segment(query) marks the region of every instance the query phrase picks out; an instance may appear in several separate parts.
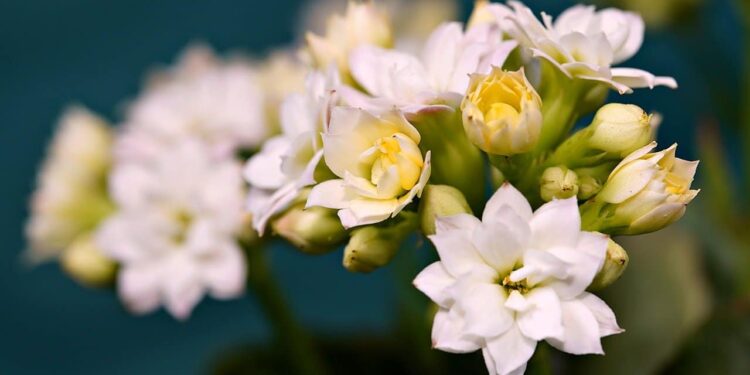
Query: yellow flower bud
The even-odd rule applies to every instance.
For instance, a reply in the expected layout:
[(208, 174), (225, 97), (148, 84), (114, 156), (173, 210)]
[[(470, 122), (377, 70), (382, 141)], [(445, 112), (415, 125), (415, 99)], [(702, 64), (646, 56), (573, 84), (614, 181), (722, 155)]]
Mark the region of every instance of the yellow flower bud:
[(610, 285), (619, 279), (628, 265), (629, 259), (627, 252), (618, 244), (610, 238), (608, 242), (605, 261), (601, 269), (595, 277), (588, 289), (592, 291), (600, 290)]
[(627, 104), (612, 103), (599, 108), (590, 127), (591, 133), (588, 142), (590, 148), (604, 151), (608, 153), (615, 154), (620, 157), (624, 157), (636, 150), (650, 143), (652, 139), (653, 129), (650, 116), (638, 106)]
[(463, 194), (457, 189), (451, 186), (445, 185), (427, 185), (424, 189), (419, 208), (420, 222), (422, 230), (425, 235), (430, 235), (435, 234), (435, 219), (444, 216), (450, 216), (463, 213), (472, 214), (472, 211)]
[(488, 153), (498, 155), (512, 155), (527, 152), (534, 148), (539, 138), (542, 124), (541, 99), (525, 76), (523, 69), (513, 72), (507, 72), (495, 66), (488, 75), (476, 74), (472, 75), (466, 95), (461, 105), (464, 128), (470, 140), (478, 147)]
[(540, 182), (541, 186), (540, 192), (542, 199), (549, 202), (554, 199), (565, 199), (576, 196), (579, 192), (578, 177), (575, 172), (563, 166), (547, 168), (542, 174)]
[(60, 259), (63, 270), (73, 279), (85, 286), (92, 287), (100, 287), (108, 285), (113, 282), (116, 272), (117, 265), (114, 261), (106, 257), (97, 246), (92, 235), (87, 234), (80, 236), (67, 248), (63, 252)]
[(368, 44), (389, 48), (393, 43), (393, 37), (390, 22), (387, 15), (371, 2), (360, 3), (349, 1), (345, 15), (336, 14), (329, 18), (326, 28), (325, 36), (320, 36), (310, 33), (306, 35), (308, 50), (316, 67), (324, 70), (331, 64), (336, 64), (342, 76), (347, 76), (349, 71), (348, 64), (349, 53), (355, 48), (361, 45)]

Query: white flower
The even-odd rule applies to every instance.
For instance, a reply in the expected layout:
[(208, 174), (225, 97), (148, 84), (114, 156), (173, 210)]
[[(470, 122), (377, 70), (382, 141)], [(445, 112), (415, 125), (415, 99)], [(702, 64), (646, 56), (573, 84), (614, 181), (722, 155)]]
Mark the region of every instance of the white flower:
[(217, 159), (212, 157), (209, 147), (193, 139), (185, 139), (148, 162), (139, 163), (129, 162), (116, 165), (110, 177), (110, 191), (120, 210), (103, 224), (97, 232), (97, 243), (106, 255), (118, 261), (122, 266), (118, 275), (118, 292), (125, 305), (135, 313), (147, 313), (163, 304), (175, 318), (185, 319), (206, 292), (217, 298), (229, 298), (239, 296), (244, 290), (246, 268), (242, 253), (236, 239), (243, 222), (242, 204), (244, 195), (241, 166), (232, 159)]
[(133, 159), (151, 157), (161, 149), (170, 147), (174, 141), (189, 137), (195, 137), (210, 145), (216, 155), (229, 155), (241, 148), (253, 148), (259, 146), (269, 135), (270, 130), (265, 118), (264, 97), (256, 71), (249, 63), (238, 60), (221, 61), (205, 48), (197, 47), (187, 51), (176, 67), (172, 70), (158, 75), (147, 89), (129, 108), (125, 125), (127, 132), (122, 141), (118, 143), (118, 157)]
[(516, 44), (512, 41), (502, 42), (500, 30), (490, 25), (481, 25), (464, 32), (461, 23), (444, 23), (434, 31), (426, 43), (420, 58), (398, 51), (385, 49), (370, 45), (359, 47), (352, 52), (350, 59), (350, 67), (353, 78), (374, 98), (367, 98), (352, 89), (342, 89), (342, 94), (351, 105), (378, 110), (398, 108), (408, 113), (418, 112), (432, 106), (445, 106), (458, 107), (469, 84), (469, 75), (473, 73), (489, 73), (491, 66), (501, 66)]
[(328, 69), (332, 63), (336, 65), (340, 72), (345, 75), (349, 72), (348, 65), (349, 54), (355, 48), (364, 44), (371, 44), (386, 47), (390, 47), (393, 42), (391, 27), (388, 15), (372, 2), (360, 3), (353, 1), (349, 1), (344, 15), (334, 14), (327, 19), (325, 36), (319, 36), (309, 31), (306, 35), (308, 50), (317, 68), (322, 69)]
[[(663, 86), (677, 88), (677, 82), (671, 77), (657, 77), (647, 71), (631, 68), (611, 68), (631, 57), (640, 49), (644, 35), (644, 24), (642, 18), (637, 14), (612, 8), (596, 11), (594, 6), (577, 5), (563, 12), (554, 22), (549, 15), (542, 13), (543, 23), (536, 18), (531, 10), (518, 1), (509, 2), (514, 11), (512, 16), (503, 15), (504, 18), (497, 20), (505, 26), (507, 32), (511, 35), (522, 45), (530, 49), (534, 55), (548, 61), (569, 77), (604, 82), (623, 94), (632, 92), (632, 88)], [(509, 25), (507, 19), (512, 21)]]
[(248, 197), (248, 207), (253, 216), (253, 224), (257, 231), (262, 234), (269, 219), (287, 208), (292, 201), (298, 196), (302, 188), (314, 184), (314, 172), (323, 154), (320, 134), (323, 130), (323, 124), (327, 122), (329, 108), (334, 100), (333, 90), (340, 85), (338, 73), (334, 67), (326, 74), (316, 71), (309, 73), (306, 82), (306, 90), (304, 94), (293, 94), (287, 97), (280, 107), (280, 117), (282, 128), (282, 134), (267, 141), (259, 153), (253, 156), (246, 165), (244, 175), (252, 187)]
[(106, 191), (106, 174), (111, 163), (112, 131), (105, 121), (83, 108), (74, 107), (68, 109), (60, 120), (58, 129), (49, 149), (49, 153), (38, 177), (38, 187), (33, 195), (31, 203), (31, 217), (25, 230), (31, 247), (27, 255), (32, 262), (46, 260), (57, 256), (79, 236), (93, 229), (112, 210)]
[(473, 216), (465, 214), (437, 219), (437, 234), (430, 237), (442, 259), (421, 272), (414, 281), (415, 286), (440, 306), (434, 321), (432, 337), (434, 347), (443, 351), (463, 353), (482, 349), (489, 374), (522, 374), (539, 340), (545, 340), (556, 348), (572, 354), (602, 354), (601, 337), (621, 332), (612, 311), (602, 300), (585, 291), (604, 262), (608, 238), (598, 233), (581, 232), (578, 208), (575, 198), (547, 203), (533, 213), (525, 197), (507, 183), (497, 191), (487, 204), (481, 221)]
[(430, 176), (430, 152), (423, 156), (418, 146), (421, 139), (419, 132), (398, 112), (387, 112), (376, 117), (364, 110), (337, 106), (332, 113), (329, 127), (323, 136), (325, 162), (332, 172), (341, 178), (323, 182), (313, 187), (306, 206), (321, 206), (339, 210), (339, 217), (346, 228), (379, 222), (395, 216), (416, 197), (420, 195)]

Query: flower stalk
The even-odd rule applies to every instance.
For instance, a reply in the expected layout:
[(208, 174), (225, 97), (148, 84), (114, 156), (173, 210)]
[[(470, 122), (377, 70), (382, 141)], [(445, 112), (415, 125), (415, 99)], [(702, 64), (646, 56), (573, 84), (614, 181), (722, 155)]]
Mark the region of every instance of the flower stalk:
[(269, 263), (265, 255), (265, 248), (260, 244), (246, 245), (248, 265), (248, 286), (253, 292), (267, 319), (271, 324), (275, 332), (277, 343), (288, 352), (288, 358), (293, 358), (290, 363), (296, 373), (302, 375), (315, 375), (328, 373), (324, 364), (318, 353), (308, 332), (299, 324), (286, 301), (280, 288), (272, 274)]

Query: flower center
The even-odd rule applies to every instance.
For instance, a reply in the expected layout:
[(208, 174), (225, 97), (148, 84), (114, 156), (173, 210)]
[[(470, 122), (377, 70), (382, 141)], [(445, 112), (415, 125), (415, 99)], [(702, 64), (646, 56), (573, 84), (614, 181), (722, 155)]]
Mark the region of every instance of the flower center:
[(527, 285), (526, 279), (516, 282), (510, 281), (510, 275), (505, 276), (501, 282), (501, 285), (505, 288), (507, 292), (517, 291), (523, 294), (527, 293), (531, 288)]
[(418, 182), (423, 164), (421, 153), (416, 143), (410, 138), (404, 134), (400, 133), (396, 133), (390, 136), (380, 138), (375, 141), (373, 147), (376, 153), (376, 157), (371, 168), (370, 182), (375, 186), (386, 187), (389, 194), (385, 195), (394, 196), (399, 195), (404, 190), (410, 190)]
[(194, 220), (194, 216), (185, 210), (179, 210), (174, 213), (173, 218), (176, 224), (176, 228), (175, 232), (172, 237), (172, 241), (176, 244), (182, 244), (186, 241), (188, 232), (190, 227)]

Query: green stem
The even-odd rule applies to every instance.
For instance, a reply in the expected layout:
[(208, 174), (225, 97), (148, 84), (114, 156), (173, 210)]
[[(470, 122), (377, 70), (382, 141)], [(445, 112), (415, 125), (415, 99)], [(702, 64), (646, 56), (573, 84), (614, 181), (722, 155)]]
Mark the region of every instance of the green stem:
[(278, 344), (288, 353), (289, 363), (295, 373), (302, 375), (316, 375), (328, 373), (313, 344), (311, 337), (297, 321), (284, 298), (281, 289), (274, 279), (263, 247), (258, 245), (246, 246), (248, 255), (248, 285), (253, 291), (264, 313), (273, 326)]

